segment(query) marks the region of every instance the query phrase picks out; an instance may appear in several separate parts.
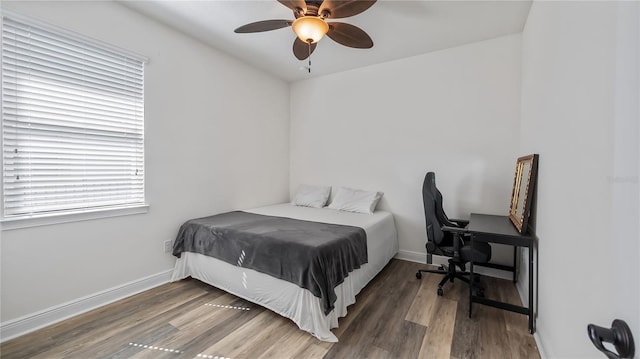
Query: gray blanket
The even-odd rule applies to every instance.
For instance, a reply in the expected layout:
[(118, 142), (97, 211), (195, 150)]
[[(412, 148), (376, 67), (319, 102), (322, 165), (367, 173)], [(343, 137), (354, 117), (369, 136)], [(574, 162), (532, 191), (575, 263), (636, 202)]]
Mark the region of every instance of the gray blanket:
[(333, 309), (336, 298), (335, 287), (344, 281), (348, 274), (367, 262), (366, 233), (362, 228), (277, 217), (237, 211), (187, 221), (181, 227), (174, 243), (173, 254), (178, 257), (184, 252), (195, 252), (216, 258), (231, 264), (256, 270), (295, 284), (312, 292), (315, 296), (320, 298), (326, 315)]

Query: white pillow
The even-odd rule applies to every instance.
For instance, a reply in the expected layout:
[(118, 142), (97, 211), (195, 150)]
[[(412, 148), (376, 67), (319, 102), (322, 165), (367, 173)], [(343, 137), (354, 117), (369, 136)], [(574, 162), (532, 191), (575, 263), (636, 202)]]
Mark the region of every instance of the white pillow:
[(298, 206), (304, 206), (308, 207), (321, 208), (325, 206), (327, 202), (330, 195), (331, 187), (329, 186), (323, 186), (301, 184), (298, 189), (291, 204)]
[(372, 214), (376, 206), (383, 194), (382, 192), (377, 192), (361, 190), (344, 187), (337, 187), (333, 201), (329, 204), (328, 208), (346, 211)]

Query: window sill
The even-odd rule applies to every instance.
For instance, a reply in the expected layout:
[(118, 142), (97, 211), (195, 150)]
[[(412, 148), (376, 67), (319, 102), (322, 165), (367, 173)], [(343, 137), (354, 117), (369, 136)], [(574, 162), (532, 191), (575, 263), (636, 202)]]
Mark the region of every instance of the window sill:
[(0, 222), (0, 231), (19, 229), (41, 226), (75, 222), (89, 220), (122, 216), (147, 213), (149, 208), (148, 204), (123, 207), (117, 207), (105, 209), (97, 209), (89, 211), (81, 211), (47, 215), (48, 216), (28, 217), (30, 216), (11, 218), (3, 218)]

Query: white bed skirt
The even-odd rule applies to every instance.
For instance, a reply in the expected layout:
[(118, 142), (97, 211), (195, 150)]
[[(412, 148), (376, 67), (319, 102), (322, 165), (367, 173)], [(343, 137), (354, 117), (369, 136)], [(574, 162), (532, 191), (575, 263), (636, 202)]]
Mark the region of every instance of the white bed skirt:
[(338, 318), (347, 315), (347, 307), (355, 302), (355, 297), (384, 267), (397, 252), (398, 248), (397, 236), (393, 218), (389, 212), (378, 211), (372, 215), (344, 212), (324, 208), (320, 209), (294, 206), (287, 203), (250, 210), (247, 212), (330, 223), (359, 226), (367, 231), (368, 263), (350, 273), (343, 283), (334, 288), (337, 296), (334, 310), (325, 316), (319, 299), (309, 291), (294, 284), (251, 269), (236, 266), (217, 259), (196, 253), (184, 252), (176, 262), (171, 281), (181, 280), (190, 276), (242, 298), (258, 304), (294, 321), (300, 329), (307, 331), (322, 341), (337, 342), (337, 338), (330, 330), (338, 326)]

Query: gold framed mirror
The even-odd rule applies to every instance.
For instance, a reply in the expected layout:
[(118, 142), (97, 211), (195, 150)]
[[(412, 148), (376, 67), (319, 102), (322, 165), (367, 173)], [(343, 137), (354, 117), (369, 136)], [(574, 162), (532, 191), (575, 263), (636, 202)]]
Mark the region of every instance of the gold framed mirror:
[(538, 154), (531, 154), (533, 155), (524, 156), (517, 159), (513, 188), (509, 216), (510, 219), (520, 233), (526, 233), (528, 224), (531, 206), (532, 194), (536, 184), (538, 164)]

